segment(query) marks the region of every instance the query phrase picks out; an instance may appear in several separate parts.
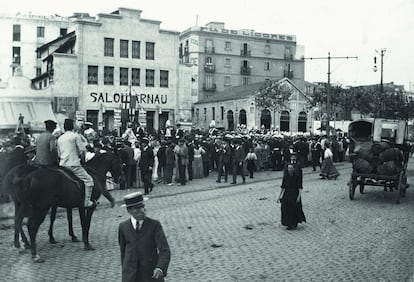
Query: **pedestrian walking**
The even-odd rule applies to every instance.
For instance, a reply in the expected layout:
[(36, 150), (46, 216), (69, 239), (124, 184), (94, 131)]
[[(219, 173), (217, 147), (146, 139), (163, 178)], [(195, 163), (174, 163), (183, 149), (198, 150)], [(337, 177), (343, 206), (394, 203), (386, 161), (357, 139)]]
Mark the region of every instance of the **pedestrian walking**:
[(303, 212), (301, 198), (301, 192), (303, 187), (302, 182), (302, 170), (299, 165), (296, 165), (290, 162), (285, 168), (281, 187), (282, 189), (278, 200), (281, 204), (281, 223), (283, 226), (287, 226), (287, 230), (295, 229), (299, 223), (306, 222), (305, 216)]
[(120, 248), (122, 271), (122, 282), (135, 282), (164, 281), (164, 277), (167, 276), (167, 272), (170, 260), (171, 254), (168, 242), (160, 222), (152, 218), (146, 217), (145, 210), (144, 200), (148, 200), (139, 192), (127, 194), (124, 198), (124, 205), (131, 217), (127, 220), (119, 224), (118, 233), (118, 240)]
[(236, 179), (237, 175), (241, 175), (242, 176), (243, 184), (245, 183), (245, 177), (243, 169), (243, 165), (245, 157), (245, 153), (243, 148), (241, 145), (241, 138), (235, 138), (234, 141), (236, 147), (233, 154), (232, 158), (233, 162), (233, 180), (230, 184), (236, 184)]
[(177, 151), (178, 173), (178, 180), (181, 186), (186, 185), (186, 167), (188, 164), (188, 150), (183, 139), (180, 139), (178, 142), (179, 146)]
[(174, 150), (175, 144), (170, 141), (167, 141), (167, 147), (165, 152), (166, 158), (164, 170), (164, 181), (168, 186), (172, 185), (173, 170), (175, 166), (176, 161), (175, 160), (175, 155)]
[(245, 159), (247, 163), (247, 169), (249, 173), (250, 178), (254, 178), (254, 176), (253, 175), (256, 168), (255, 164), (257, 160), (257, 156), (253, 148), (248, 149), (250, 150)]
[(324, 158), (322, 163), (320, 175), (322, 179), (327, 179), (329, 180), (333, 178), (336, 179), (339, 175), (339, 174), (334, 164), (333, 159), (333, 154), (330, 148), (331, 147), (329, 143), (327, 141), (325, 145), (326, 148), (324, 152)]
[(198, 178), (202, 178), (204, 175), (202, 155), (206, 153), (204, 149), (201, 147), (200, 146), (198, 142), (196, 142), (194, 147), (193, 150), (193, 157), (194, 159), (192, 163), (193, 169), (192, 168), (193, 173), (193, 177), (194, 179)]
[(141, 143), (143, 147), (143, 149), (141, 153), (141, 158), (139, 164), (139, 165), (141, 172), (141, 178), (144, 186), (144, 190), (145, 194), (149, 194), (149, 192), (151, 192), (153, 188), (152, 177), (152, 171), (154, 163), (154, 154), (152, 149), (149, 145), (149, 141), (148, 138), (144, 137), (141, 139)]

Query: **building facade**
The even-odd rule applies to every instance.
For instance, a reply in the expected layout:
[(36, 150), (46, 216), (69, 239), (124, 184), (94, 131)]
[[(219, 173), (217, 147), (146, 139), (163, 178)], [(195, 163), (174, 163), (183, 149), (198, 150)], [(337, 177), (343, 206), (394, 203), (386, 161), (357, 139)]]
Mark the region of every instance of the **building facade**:
[(36, 48), (60, 36), (64, 36), (73, 30), (73, 22), (71, 18), (67, 17), (62, 17), (58, 15), (49, 16), (23, 15), (18, 14), (15, 16), (0, 16), (0, 30), (2, 35), (0, 39), (0, 81), (4, 81), (13, 76), (14, 71), (19, 64), (25, 76), (32, 78), (36, 76), (40, 75), (41, 61), (37, 57), (35, 52)]
[(263, 82), (267, 80), (277, 80), (286, 77), (295, 83), (300, 89), (304, 89), (304, 70), (303, 47), (296, 44), (296, 36), (289, 35), (261, 33), (253, 30), (232, 30), (226, 29), (224, 23), (218, 22), (211, 22), (204, 27), (194, 26), (180, 33), (179, 54), (181, 63), (195, 65), (193, 76), (193, 81), (197, 86), (195, 95), (199, 100), (212, 96), (229, 88), (237, 86), (244, 86), (258, 82)]
[(66, 110), (71, 100), (77, 109), (71, 109), (71, 114), (75, 113), (76, 118), (91, 121), (98, 129), (109, 130), (116, 129), (127, 121), (143, 124), (150, 130), (163, 128), (167, 120), (174, 122), (191, 122), (191, 91), (179, 85), (179, 73), (183, 77), (188, 76), (187, 81), (191, 81), (188, 67), (178, 67), (178, 32), (160, 29), (160, 22), (142, 18), (140, 10), (121, 8), (111, 14), (98, 14), (96, 18), (83, 17), (74, 19), (74, 32), (51, 41), (36, 49), (43, 63), (42, 74), (33, 79), (33, 83), (39, 88), (48, 79), (55, 101), (56, 111)]
[(264, 86), (266, 82), (259, 82), (245, 86), (234, 87), (223, 91), (214, 96), (208, 97), (194, 104), (194, 115), (193, 122), (195, 126), (201, 129), (208, 129), (210, 123), (213, 119), (217, 127), (227, 130), (233, 130), (240, 125), (245, 125), (247, 129), (259, 129), (263, 127), (267, 129), (272, 129), (281, 132), (289, 132), (293, 133), (300, 132), (312, 132), (313, 128), (313, 109), (311, 103), (311, 98), (307, 95), (288, 78), (284, 78), (273, 84), (288, 90), (289, 96), (288, 100), (277, 110), (263, 109), (257, 106), (255, 97)]

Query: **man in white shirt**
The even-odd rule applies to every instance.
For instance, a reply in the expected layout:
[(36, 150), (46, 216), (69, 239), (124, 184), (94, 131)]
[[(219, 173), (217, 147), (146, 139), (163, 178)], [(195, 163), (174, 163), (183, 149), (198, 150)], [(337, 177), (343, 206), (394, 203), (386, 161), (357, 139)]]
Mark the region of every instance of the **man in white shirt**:
[(70, 170), (80, 179), (84, 182), (85, 186), (85, 196), (84, 207), (90, 207), (94, 204), (91, 200), (91, 197), (94, 184), (93, 178), (88, 174), (81, 164), (81, 159), (84, 160), (85, 158), (86, 148), (84, 144), (80, 135), (74, 132), (74, 124), (73, 120), (69, 119), (65, 119), (64, 123), (64, 127), (65, 133), (58, 138), (57, 144), (58, 154), (60, 158), (59, 165), (66, 168)]

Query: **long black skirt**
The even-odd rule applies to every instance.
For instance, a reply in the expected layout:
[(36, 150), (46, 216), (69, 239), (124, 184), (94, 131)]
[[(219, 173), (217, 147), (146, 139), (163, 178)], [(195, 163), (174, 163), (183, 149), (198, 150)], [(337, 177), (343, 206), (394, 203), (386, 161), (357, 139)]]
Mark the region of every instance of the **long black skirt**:
[(298, 223), (306, 222), (306, 220), (302, 207), (301, 199), (299, 202), (296, 202), (298, 191), (294, 190), (292, 191), (287, 189), (284, 194), (281, 200), (281, 222), (283, 226), (296, 227)]

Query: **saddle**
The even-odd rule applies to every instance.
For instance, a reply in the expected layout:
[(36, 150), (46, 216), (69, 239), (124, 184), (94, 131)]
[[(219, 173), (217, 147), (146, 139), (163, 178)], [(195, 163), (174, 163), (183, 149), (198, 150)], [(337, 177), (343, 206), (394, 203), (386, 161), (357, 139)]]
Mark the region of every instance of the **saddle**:
[(43, 168), (53, 170), (58, 172), (63, 175), (66, 179), (75, 184), (77, 188), (81, 191), (84, 191), (84, 182), (76, 176), (73, 172), (68, 169), (64, 167), (58, 166), (38, 166), (39, 168)]

